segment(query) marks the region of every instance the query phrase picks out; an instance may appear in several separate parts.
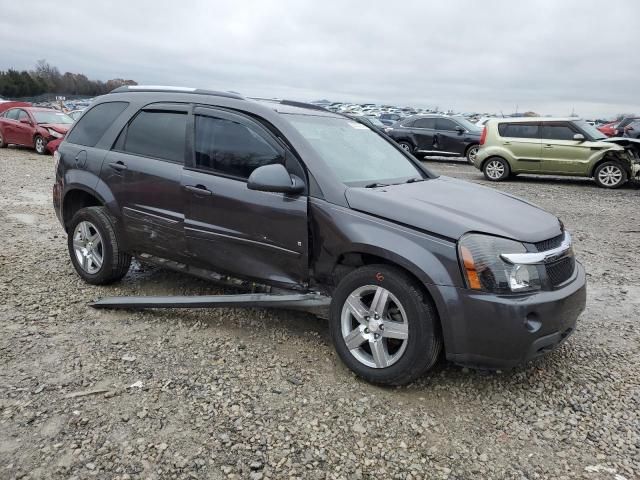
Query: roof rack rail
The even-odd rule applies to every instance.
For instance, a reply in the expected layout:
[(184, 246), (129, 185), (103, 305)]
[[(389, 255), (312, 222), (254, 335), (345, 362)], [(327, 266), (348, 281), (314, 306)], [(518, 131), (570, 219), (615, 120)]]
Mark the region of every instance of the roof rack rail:
[(217, 96), (242, 100), (246, 99), (242, 95), (231, 92), (221, 92), (187, 87), (169, 86), (147, 85), (128, 85), (119, 87), (109, 93), (135, 92), (165, 92), (188, 93)]
[(290, 106), (303, 108), (316, 110), (327, 111), (324, 107), (310, 103), (296, 101), (290, 100), (280, 100), (279, 104)]

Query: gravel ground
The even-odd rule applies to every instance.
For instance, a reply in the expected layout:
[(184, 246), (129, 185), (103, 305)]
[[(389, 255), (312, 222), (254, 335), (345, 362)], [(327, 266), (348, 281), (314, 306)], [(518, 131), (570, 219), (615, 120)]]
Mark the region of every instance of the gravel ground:
[[(154, 311), (141, 313), (93, 311), (86, 303), (101, 296), (128, 294), (198, 294), (217, 291), (210, 284), (175, 273), (137, 265), (121, 283), (111, 287), (94, 287), (81, 283), (68, 260), (64, 235), (51, 208), (52, 159), (25, 150), (9, 149), (0, 153), (0, 478), (312, 478), (384, 478), (629, 479), (640, 478), (640, 271), (638, 267), (640, 187), (631, 186), (615, 191), (600, 190), (587, 180), (520, 177), (495, 187), (525, 197), (560, 216), (574, 235), (576, 251), (589, 272), (589, 299), (574, 336), (560, 349), (540, 361), (510, 372), (484, 374), (445, 364), (411, 386), (394, 389), (377, 388), (359, 380), (339, 362), (328, 339), (326, 322), (309, 314), (260, 310)], [(461, 162), (427, 162), (436, 172), (485, 184), (480, 172)]]

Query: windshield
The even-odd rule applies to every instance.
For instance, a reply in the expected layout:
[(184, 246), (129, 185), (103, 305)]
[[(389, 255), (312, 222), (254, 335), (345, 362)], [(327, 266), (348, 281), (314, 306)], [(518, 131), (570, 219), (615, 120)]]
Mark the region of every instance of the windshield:
[(400, 183), (417, 177), (422, 178), (423, 174), (415, 165), (391, 144), (368, 127), (355, 121), (341, 118), (301, 115), (290, 115), (289, 119), (294, 126), (322, 158), (341, 181), (349, 186), (363, 186), (375, 183), (383, 184)]
[(607, 137), (594, 126), (583, 120), (573, 122), (593, 140), (597, 140), (606, 139)]
[(473, 132), (474, 131), (480, 131), (480, 128), (463, 117), (454, 117), (459, 124), (464, 128), (469, 131)]
[(70, 124), (74, 123), (74, 120), (66, 114), (52, 110), (53, 111), (32, 111), (33, 116), (38, 124)]

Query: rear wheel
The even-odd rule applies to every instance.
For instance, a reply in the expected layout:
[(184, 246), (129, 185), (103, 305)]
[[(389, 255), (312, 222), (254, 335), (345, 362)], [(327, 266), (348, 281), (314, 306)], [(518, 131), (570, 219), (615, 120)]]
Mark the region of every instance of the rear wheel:
[(345, 364), (358, 375), (369, 382), (388, 385), (401, 385), (411, 382), (423, 374), (436, 363), (442, 346), (437, 315), (430, 301), (417, 283), (402, 270), (386, 265), (371, 265), (357, 269), (350, 273), (340, 282), (333, 295), (330, 312), (330, 326), (332, 339), (338, 354)]
[(8, 146), (4, 139), (2, 132), (0, 130), (0, 148), (6, 148)]
[(409, 142), (403, 141), (401, 141), (397, 143), (402, 149), (409, 153), (412, 153), (413, 151), (413, 147)]
[(113, 220), (104, 207), (87, 207), (78, 211), (74, 216), (68, 228), (68, 249), (74, 267), (82, 279), (91, 284), (100, 285), (112, 283), (124, 277), (129, 269), (131, 261), (131, 256), (121, 250)]
[(37, 153), (43, 156), (46, 152), (46, 146), (47, 142), (46, 141), (42, 136), (38, 135), (36, 135), (34, 139), (34, 147)]
[(510, 169), (509, 165), (507, 161), (499, 157), (493, 157), (486, 161), (483, 167), (483, 172), (486, 178), (491, 181), (501, 181), (509, 177), (510, 173)]
[(616, 161), (608, 161), (599, 165), (594, 172), (594, 178), (598, 186), (605, 188), (615, 189), (623, 185), (627, 180), (627, 173), (623, 167)]

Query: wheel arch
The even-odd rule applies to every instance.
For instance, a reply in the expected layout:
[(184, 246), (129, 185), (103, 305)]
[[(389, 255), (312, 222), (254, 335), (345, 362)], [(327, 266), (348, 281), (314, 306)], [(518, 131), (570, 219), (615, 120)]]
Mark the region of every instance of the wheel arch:
[(93, 206), (104, 206), (105, 204), (104, 200), (95, 192), (89, 190), (82, 186), (75, 186), (66, 190), (62, 203), (62, 220), (66, 230), (71, 220), (77, 211), (83, 208)]
[(631, 169), (630, 165), (618, 156), (615, 151), (609, 150), (603, 154), (602, 158), (595, 162), (592, 166), (589, 172), (589, 177), (594, 177), (597, 168), (604, 163), (609, 161), (613, 161), (619, 163), (621, 167), (625, 170), (628, 176), (631, 177)]

